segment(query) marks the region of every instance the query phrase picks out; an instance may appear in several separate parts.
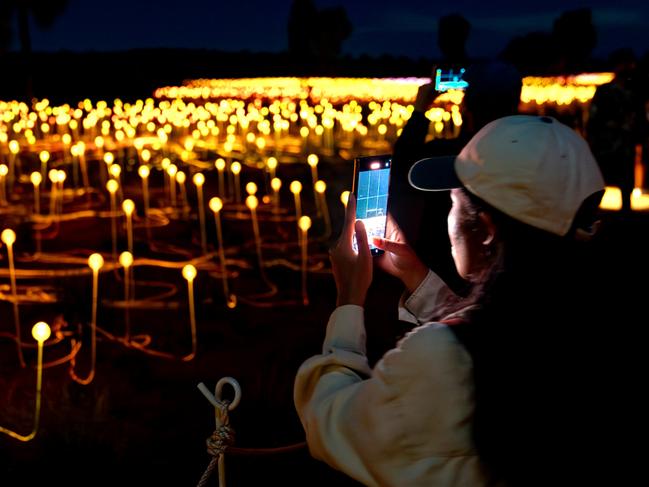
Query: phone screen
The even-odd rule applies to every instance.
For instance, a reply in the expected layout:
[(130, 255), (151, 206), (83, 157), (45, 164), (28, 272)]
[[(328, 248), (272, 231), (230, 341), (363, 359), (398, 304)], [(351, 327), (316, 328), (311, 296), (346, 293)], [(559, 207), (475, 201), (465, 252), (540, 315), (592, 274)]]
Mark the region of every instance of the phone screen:
[[(356, 219), (362, 220), (367, 231), (370, 250), (374, 256), (383, 252), (372, 244), (372, 236), (385, 237), (388, 207), (388, 198), (391, 164), (391, 156), (361, 157), (355, 160), (356, 166), (355, 170), (354, 191), (357, 203), (356, 212)], [(353, 241), (353, 249), (358, 251), (355, 235)]]
[(438, 68), (435, 72), (435, 90), (441, 92), (449, 90), (465, 90), (468, 86), (468, 82), (462, 79), (465, 73), (464, 67), (458, 70), (449, 69), (451, 70), (443, 70)]

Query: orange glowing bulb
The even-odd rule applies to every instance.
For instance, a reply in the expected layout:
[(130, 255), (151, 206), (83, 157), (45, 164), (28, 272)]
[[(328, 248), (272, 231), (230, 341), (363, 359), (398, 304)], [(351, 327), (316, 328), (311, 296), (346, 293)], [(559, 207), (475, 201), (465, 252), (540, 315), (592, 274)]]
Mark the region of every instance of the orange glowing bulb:
[(251, 195), (247, 197), (245, 202), (247, 207), (252, 210), (256, 209), (258, 205), (258, 200), (256, 196), (252, 195)]
[(297, 194), (301, 192), (302, 188), (302, 184), (299, 181), (295, 180), (291, 182), (290, 186), (290, 190), (293, 194)]
[(51, 330), (50, 326), (46, 323), (41, 321), (35, 324), (32, 328), (32, 336), (37, 342), (42, 343), (46, 341), (51, 335)]
[(214, 197), (209, 200), (209, 206), (211, 210), (215, 213), (216, 213), (220, 212), (223, 207), (223, 205), (222, 200), (218, 197)]
[(183, 278), (190, 282), (194, 280), (197, 274), (197, 270), (196, 270), (195, 266), (191, 265), (192, 264), (188, 264), (184, 266), (182, 270), (182, 274)]

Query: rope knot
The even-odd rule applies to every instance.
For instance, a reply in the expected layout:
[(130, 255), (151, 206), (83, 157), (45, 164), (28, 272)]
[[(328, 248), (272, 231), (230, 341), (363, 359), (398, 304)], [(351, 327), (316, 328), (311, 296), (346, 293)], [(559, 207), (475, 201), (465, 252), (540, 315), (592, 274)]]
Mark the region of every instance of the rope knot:
[(227, 424), (225, 424), (215, 430), (210, 437), (206, 440), (207, 450), (210, 455), (217, 458), (225, 452), (228, 447), (234, 444), (235, 440), (235, 434), (233, 429)]

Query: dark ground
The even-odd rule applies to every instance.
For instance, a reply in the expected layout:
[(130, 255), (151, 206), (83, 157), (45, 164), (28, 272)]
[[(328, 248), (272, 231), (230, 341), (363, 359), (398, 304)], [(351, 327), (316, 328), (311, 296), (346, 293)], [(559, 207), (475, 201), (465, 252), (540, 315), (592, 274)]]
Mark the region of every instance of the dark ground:
[[(149, 356), (104, 339), (98, 341), (96, 378), (85, 387), (70, 380), (67, 363), (44, 371), (42, 425), (35, 440), (25, 444), (0, 434), (0, 475), (2, 487), (49, 484), (69, 486), (158, 485), (183, 486), (196, 484), (209, 461), (204, 442), (214, 429), (213, 409), (195, 386), (204, 381), (211, 390), (221, 377), (232, 376), (240, 382), (243, 392), (241, 403), (231, 416), (238, 448), (272, 448), (304, 441), (304, 435), (292, 403), (292, 387), (295, 373), (302, 361), (319, 351), (326, 323), (335, 301), (335, 288), (330, 273), (320, 272), (309, 274), (310, 306), (288, 305), (260, 308), (240, 304), (234, 311), (224, 307), (219, 280), (202, 271), (195, 282), (198, 326), (198, 355), (193, 362), (172, 361)], [(610, 372), (602, 378), (604, 400), (625, 405), (627, 375), (621, 377), (618, 370), (634, 368), (632, 346), (640, 346), (637, 330), (646, 324), (646, 287), (649, 214), (605, 213), (603, 233), (597, 243), (602, 253), (601, 281), (610, 291), (605, 302), (592, 303), (613, 319), (601, 361), (610, 362)], [(356, 483), (310, 457), (306, 449), (271, 456), (225, 455), (229, 485), (346, 486)], [(160, 281), (176, 285), (176, 292), (164, 300), (168, 307), (134, 310), (131, 319), (134, 333), (151, 333), (154, 348), (182, 355), (190, 349), (186, 287), (179, 270), (137, 266), (138, 295), (160, 292), (143, 281)], [(32, 424), (34, 397), (34, 370), (19, 368), (12, 342), (0, 336), (0, 425), (27, 434)], [(366, 305), (370, 360), (375, 362), (404, 331), (396, 321), (396, 305), (402, 288), (391, 278), (377, 274)], [(73, 332), (79, 323), (89, 323), (89, 275), (48, 282), (57, 292), (57, 303), (20, 306), (25, 337), (35, 321), (62, 316)], [(85, 219), (67, 223), (44, 244), (44, 251), (70, 251), (72, 245), (81, 256), (100, 249), (110, 254), (110, 222)], [(122, 296), (121, 282), (109, 271), (100, 280), (99, 326), (118, 334), (123, 330), (123, 313), (110, 304)], [(329, 182), (328, 201), (337, 235), (342, 219), (342, 206), (337, 197), (351, 179), (351, 164), (325, 160), (319, 167), (321, 177)], [(155, 240), (179, 245), (197, 255), (198, 225), (178, 220), (154, 231)], [(225, 223), (227, 243), (240, 246), (236, 256), (255, 264), (248, 220)], [(278, 300), (299, 299), (300, 274), (281, 266), (269, 269), (269, 277), (279, 285)], [(28, 228), (4, 216), (0, 224), (17, 228), (19, 267), (29, 266), (25, 259), (31, 251)], [(255, 267), (242, 270), (232, 289), (241, 296), (258, 291), (260, 281)], [(180, 253), (149, 252), (143, 230), (136, 231), (136, 255), (180, 261), (185, 259)], [(306, 165), (282, 165), (279, 170), (285, 182), (299, 176), (305, 185), (310, 176)], [(311, 244), (312, 263), (321, 262), (327, 267), (327, 241)], [(262, 225), (262, 233), (270, 241), (292, 233), (294, 229)], [(1, 331), (12, 330), (11, 308), (7, 302), (0, 302)], [(78, 360), (78, 373), (83, 376), (88, 369), (87, 326), (84, 345)], [(45, 361), (67, 354), (68, 340), (64, 344), (46, 348)], [(266, 259), (281, 256), (296, 261), (295, 252), (265, 249)], [(313, 215), (310, 193), (304, 191), (305, 211)], [(137, 187), (137, 175), (127, 174), (131, 192)], [(213, 242), (214, 228), (208, 217), (208, 235)], [(34, 364), (33, 350), (26, 350), (28, 364)], [(210, 173), (205, 187), (216, 187)], [(323, 230), (316, 222), (311, 236)], [(242, 182), (254, 173), (247, 169)], [(283, 205), (292, 208), (290, 198)], [(209, 485), (218, 485), (215, 476)]]
[[(35, 440), (24, 444), (4, 435), (0, 436), (0, 476), (3, 486), (36, 485), (47, 481), (57, 485), (195, 485), (209, 461), (204, 442), (214, 429), (213, 409), (195, 386), (204, 381), (211, 390), (221, 377), (232, 376), (241, 383), (243, 398), (231, 417), (238, 447), (265, 448), (284, 446), (304, 441), (304, 435), (292, 403), (292, 381), (301, 362), (319, 351), (327, 319), (336, 297), (326, 252), (330, 242), (314, 242), (309, 249), (313, 264), (321, 262), (325, 269), (309, 275), (310, 306), (288, 305), (258, 308), (241, 304), (232, 311), (224, 306), (220, 280), (200, 270), (195, 282), (198, 328), (198, 354), (191, 363), (154, 357), (98, 337), (96, 377), (87, 387), (76, 383), (68, 376), (69, 363), (44, 370), (43, 403), (40, 430)], [(152, 282), (159, 281), (177, 286), (176, 292), (164, 300), (167, 307), (134, 310), (131, 315), (133, 334), (148, 333), (154, 338), (151, 347), (182, 356), (191, 349), (186, 286), (178, 269), (135, 267), (139, 296), (161, 292)], [(305, 449), (271, 456), (228, 455), (226, 465), (231, 485), (283, 484), (288, 485), (354, 485), (345, 477), (310, 457)], [(13, 343), (0, 336), (0, 425), (26, 434), (32, 425), (34, 399), (34, 350), (26, 350), (28, 369), (19, 368)], [(46, 281), (56, 290), (56, 304), (21, 304), (22, 335), (27, 342), (33, 322), (63, 318), (71, 331), (90, 318), (90, 275)], [(87, 256), (92, 248), (110, 256), (110, 225), (108, 220), (84, 219), (65, 223), (43, 245), (43, 251)], [(123, 332), (123, 313), (111, 303), (122, 298), (122, 284), (112, 271), (101, 273), (98, 326), (119, 335)], [(321, 164), (320, 176), (329, 182), (328, 199), (336, 235), (342, 221), (342, 207), (338, 199), (345, 181), (352, 181), (350, 164)], [(391, 277), (377, 276), (377, 284), (370, 296), (369, 319), (374, 322), (387, 313), (395, 319), (400, 287)], [(154, 240), (183, 246), (197, 255), (197, 225), (179, 219), (168, 226), (154, 230)], [(255, 262), (248, 221), (224, 221), (226, 243), (242, 246), (234, 257)], [(278, 301), (300, 299), (300, 274), (281, 266), (268, 269), (269, 278), (279, 286)], [(376, 360), (402, 332), (393, 318), (394, 327), (370, 328), (371, 359)], [(20, 244), (16, 248), (19, 269), (31, 266), (26, 259), (31, 250), (30, 229), (4, 215), (2, 225), (16, 228)], [(257, 269), (243, 269), (231, 288), (240, 296), (261, 290)], [(185, 259), (178, 253), (148, 250), (143, 232), (136, 229), (135, 255), (178, 261)], [(261, 230), (266, 239), (293, 238), (294, 223), (278, 229), (262, 221)], [(285, 181), (298, 176), (307, 185), (308, 165), (281, 166), (280, 174)], [(84, 345), (78, 359), (77, 374), (85, 376), (89, 366), (88, 331), (84, 326)], [(68, 340), (45, 348), (46, 363), (69, 352)], [(282, 257), (299, 263), (295, 248), (282, 251), (264, 248), (265, 258)], [(1, 302), (2, 332), (13, 329), (11, 305)], [(305, 190), (303, 198), (306, 213), (313, 214), (312, 195)], [(322, 224), (315, 220), (311, 235), (322, 233)], [(20, 281), (19, 285), (44, 286), (42, 281)], [(213, 241), (214, 225), (208, 217), (208, 236)], [(132, 191), (137, 184), (136, 176), (131, 174)], [(206, 188), (215, 186), (209, 174)]]
[[(211, 389), (222, 376), (233, 376), (241, 383), (243, 394), (240, 406), (230, 415), (237, 434), (236, 446), (253, 448), (276, 447), (304, 441), (304, 436), (292, 403), (292, 382), (299, 363), (319, 350), (328, 314), (333, 308), (335, 291), (330, 274), (313, 274), (309, 284), (311, 300), (310, 306), (281, 306), (261, 309), (242, 305), (231, 311), (223, 306), (218, 281), (201, 273), (196, 282), (199, 344), (197, 358), (191, 362), (171, 361), (147, 356), (104, 339), (98, 343), (96, 379), (88, 386), (78, 385), (68, 377), (68, 364), (45, 370), (41, 428), (35, 440), (24, 444), (0, 435), (0, 473), (5, 487), (48, 484), (73, 486), (134, 485), (195, 485), (209, 460), (203, 443), (213, 430), (213, 409), (195, 387), (204, 381)], [(612, 336), (611, 346), (625, 342), (645, 320), (642, 296), (643, 283), (633, 288), (627, 280), (633, 273), (646, 271), (647, 215), (636, 215), (625, 219), (610, 213), (601, 242), (610, 259), (602, 263), (602, 284), (617, 276), (621, 281), (614, 284), (609, 303), (592, 303), (604, 309), (620, 307), (620, 323), (611, 323), (611, 327), (624, 332)], [(356, 485), (352, 481), (312, 458), (305, 449), (295, 452), (265, 456), (226, 455), (229, 485)], [(149, 270), (137, 269), (138, 278), (156, 278), (177, 284), (181, 292), (169, 299), (179, 307), (166, 310), (141, 310), (131, 315), (135, 333), (152, 333), (156, 347), (183, 355), (189, 348), (184, 283), (178, 279), (178, 271)], [(19, 369), (12, 344), (0, 339), (0, 409), (3, 425), (26, 433), (31, 426), (34, 380), (33, 369)], [(404, 332), (394, 321), (400, 286), (390, 278), (377, 275), (367, 305), (370, 359), (375, 360)], [(64, 303), (24, 311), (24, 323), (61, 313), (69, 320), (74, 319), (73, 303), (64, 298)], [(270, 273), (271, 279), (282, 285), (284, 295), (296, 297), (299, 274), (278, 267)], [(100, 306), (99, 325), (116, 332), (121, 330), (121, 311)], [(64, 295), (89, 292), (83, 283), (63, 283)], [(120, 289), (111, 275), (103, 275), (101, 284), (107, 295)], [(87, 350), (79, 356), (79, 374), (84, 374), (88, 367)], [(46, 352), (46, 360), (66, 353), (58, 344)], [(1, 311), (5, 328), (10, 322), (11, 310), (5, 302)], [(604, 383), (622, 385), (615, 376), (602, 378)], [(601, 359), (612, 360), (608, 350)], [(26, 354), (31, 365), (34, 361), (32, 353)], [(613, 354), (614, 359), (622, 359), (622, 354)], [(218, 485), (215, 477), (209, 485)]]

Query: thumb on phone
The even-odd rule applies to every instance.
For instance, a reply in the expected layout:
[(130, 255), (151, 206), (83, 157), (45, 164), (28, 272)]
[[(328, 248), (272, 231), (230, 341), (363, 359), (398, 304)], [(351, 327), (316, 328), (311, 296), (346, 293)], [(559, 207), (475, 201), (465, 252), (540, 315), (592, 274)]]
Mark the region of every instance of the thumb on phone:
[(403, 242), (399, 242), (379, 237), (373, 237), (373, 242), (375, 246), (383, 250), (400, 256), (404, 256), (410, 254), (410, 248), (408, 244)]

